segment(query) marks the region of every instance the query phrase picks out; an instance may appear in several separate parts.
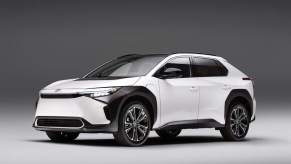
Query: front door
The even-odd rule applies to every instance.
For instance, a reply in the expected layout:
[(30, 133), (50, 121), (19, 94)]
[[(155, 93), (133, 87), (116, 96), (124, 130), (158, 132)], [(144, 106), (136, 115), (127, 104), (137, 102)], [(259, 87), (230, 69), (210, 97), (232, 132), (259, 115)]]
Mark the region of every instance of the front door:
[(175, 57), (177, 58), (170, 59), (155, 75), (158, 79), (159, 88), (160, 92), (161, 116), (161, 123), (164, 124), (175, 121), (193, 120), (197, 119), (198, 113), (198, 109), (199, 89), (195, 83), (195, 78), (191, 78), (190, 65), (190, 61), (189, 57)]

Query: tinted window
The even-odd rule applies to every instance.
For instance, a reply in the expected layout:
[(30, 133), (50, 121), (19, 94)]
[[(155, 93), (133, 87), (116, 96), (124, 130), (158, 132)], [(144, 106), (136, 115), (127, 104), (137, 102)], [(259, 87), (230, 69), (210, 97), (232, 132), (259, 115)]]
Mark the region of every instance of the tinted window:
[(180, 58), (176, 58), (169, 61), (157, 72), (155, 76), (169, 78), (183, 78), (190, 77), (190, 62), (189, 58), (183, 57), (178, 57)]
[(161, 55), (151, 56), (150, 54), (149, 56), (143, 55), (138, 55), (136, 56), (122, 57), (111, 61), (98, 68), (97, 69), (86, 76), (83, 78), (92, 78), (113, 77), (127, 77), (142, 76), (148, 73), (155, 66), (165, 58), (167, 56)]
[(192, 72), (193, 76), (198, 77), (216, 76), (226, 76), (227, 74), (227, 70), (221, 63), (217, 61), (212, 59), (202, 58), (194, 58), (194, 65), (192, 65)]

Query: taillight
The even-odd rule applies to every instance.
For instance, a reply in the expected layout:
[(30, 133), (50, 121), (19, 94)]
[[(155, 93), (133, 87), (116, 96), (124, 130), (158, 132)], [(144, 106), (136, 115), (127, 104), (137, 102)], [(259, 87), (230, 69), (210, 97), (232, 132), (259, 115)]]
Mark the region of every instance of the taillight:
[(244, 80), (250, 80), (253, 84), (254, 86), (254, 80), (253, 79), (248, 77), (244, 77), (244, 78), (241, 79)]

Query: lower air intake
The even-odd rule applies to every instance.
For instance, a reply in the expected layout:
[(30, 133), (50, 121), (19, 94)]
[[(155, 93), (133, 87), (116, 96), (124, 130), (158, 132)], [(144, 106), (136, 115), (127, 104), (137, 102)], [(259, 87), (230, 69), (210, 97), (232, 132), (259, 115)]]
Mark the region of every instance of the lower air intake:
[(79, 128), (83, 126), (83, 122), (81, 120), (77, 119), (38, 119), (37, 122), (37, 126), (50, 127), (62, 127), (75, 128)]

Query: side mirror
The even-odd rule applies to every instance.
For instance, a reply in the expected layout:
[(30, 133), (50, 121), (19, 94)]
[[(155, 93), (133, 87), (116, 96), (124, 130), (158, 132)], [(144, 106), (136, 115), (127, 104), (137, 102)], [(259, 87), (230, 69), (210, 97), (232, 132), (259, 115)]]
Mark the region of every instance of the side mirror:
[(163, 72), (158, 75), (158, 78), (162, 79), (166, 79), (177, 78), (184, 76), (182, 74), (182, 70), (181, 70), (177, 68), (166, 68)]
[(179, 78), (183, 77), (183, 71), (181, 69), (173, 67), (169, 67), (169, 68), (164, 67), (164, 68), (159, 70), (154, 76), (157, 78), (162, 79), (166, 79)]
[(179, 77), (177, 73), (175, 72), (168, 72), (170, 73), (165, 73), (159, 76), (161, 79), (168, 79), (175, 78)]

